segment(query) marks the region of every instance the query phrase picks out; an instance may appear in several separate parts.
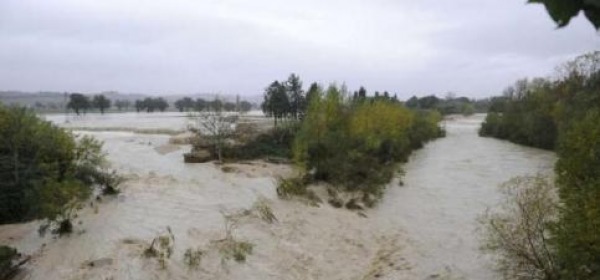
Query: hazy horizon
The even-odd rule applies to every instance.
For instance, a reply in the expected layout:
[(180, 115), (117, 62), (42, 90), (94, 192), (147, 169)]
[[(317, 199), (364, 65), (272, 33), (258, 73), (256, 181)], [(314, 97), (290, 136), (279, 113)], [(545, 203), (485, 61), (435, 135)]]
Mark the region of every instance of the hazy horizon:
[(581, 15), (565, 28), (557, 29), (541, 5), (526, 5), (524, 1), (464, 0), (440, 3), (432, 0), (422, 1), (304, 1), (293, 4), (274, 0), (240, 1), (125, 1), (112, 0), (99, 2), (67, 0), (33, 1), (8, 0), (0, 2), (0, 86), (0, 90), (76, 92), (91, 93), (106, 91), (155, 95), (181, 95), (203, 93), (249, 96), (260, 95), (271, 81), (285, 79), (291, 72), (300, 75), (306, 88), (313, 80), (326, 85), (331, 82), (344, 83), (352, 90), (364, 85), (370, 91), (387, 91), (398, 94), (401, 99), (432, 94), (441, 96), (450, 91), (458, 96), (485, 97), (497, 94), (518, 78), (550, 75), (556, 65), (598, 47), (598, 34)]

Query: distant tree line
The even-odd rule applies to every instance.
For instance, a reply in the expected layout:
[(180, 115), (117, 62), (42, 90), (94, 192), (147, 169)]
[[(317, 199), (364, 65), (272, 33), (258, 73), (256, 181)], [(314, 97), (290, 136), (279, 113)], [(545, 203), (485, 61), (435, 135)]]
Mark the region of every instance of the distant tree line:
[(246, 101), (239, 101), (239, 96), (237, 102), (224, 102), (216, 97), (213, 101), (208, 101), (202, 98), (198, 98), (195, 100), (189, 97), (184, 97), (174, 102), (175, 108), (180, 112), (189, 112), (193, 111), (200, 112), (208, 110), (224, 111), (231, 112), (237, 111), (242, 112), (247, 112), (251, 110), (253, 106), (250, 102)]
[[(490, 111), (480, 130), (480, 135), (506, 139), (516, 143), (547, 149), (554, 149), (558, 153), (558, 160), (555, 166), (560, 205), (554, 205), (558, 212), (558, 221), (546, 224), (537, 230), (549, 239), (548, 245), (553, 246), (548, 250), (552, 255), (550, 264), (542, 266), (535, 259), (526, 259), (516, 253), (513, 248), (503, 248), (507, 257), (504, 261), (521, 261), (520, 267), (535, 267), (538, 272), (531, 270), (527, 275), (538, 273), (541, 267), (546, 278), (529, 278), (529, 279), (600, 279), (600, 51), (583, 55), (561, 66), (555, 78), (551, 79), (536, 78), (531, 80), (523, 79), (506, 89), (503, 96), (492, 99)], [(539, 207), (539, 203), (531, 207)]]
[[(96, 109), (103, 114), (114, 105), (118, 111), (127, 110), (132, 107), (138, 112), (144, 111), (150, 113), (157, 111), (163, 112), (169, 108), (169, 104), (163, 97), (151, 98), (147, 98), (136, 100), (133, 103), (129, 100), (124, 99), (120, 100), (115, 100), (114, 103), (104, 95), (95, 95), (90, 98), (89, 96), (77, 93), (74, 93), (69, 95), (69, 101), (66, 108), (72, 109), (78, 116), (91, 110)], [(181, 112), (198, 111), (203, 111), (209, 109), (228, 111), (232, 111), (246, 112), (252, 109), (253, 105), (247, 101), (239, 101), (239, 96), (237, 102), (224, 102), (220, 99), (216, 99), (212, 101), (208, 101), (201, 98), (194, 100), (189, 97), (184, 97), (174, 102), (174, 107)]]
[[(66, 108), (74, 110), (77, 115), (83, 113), (85, 114), (88, 110), (95, 109), (99, 110), (102, 114), (111, 107), (112, 101), (102, 94), (98, 95), (94, 95), (91, 99), (87, 96), (79, 93), (74, 93), (69, 95), (69, 101)], [(121, 106), (121, 103), (118, 104)]]
[(136, 112), (145, 111), (148, 113), (153, 113), (151, 112), (157, 111), (164, 112), (169, 106), (168, 102), (164, 99), (162, 97), (154, 98), (149, 98), (149, 97), (142, 100), (136, 100), (134, 104), (136, 111)]
[(457, 97), (452, 93), (448, 93), (445, 98), (439, 98), (435, 95), (431, 95), (420, 97), (413, 96), (404, 103), (408, 108), (415, 109), (437, 110), (443, 115), (459, 114), (466, 115), (470, 115), (476, 113), (482, 113), (487, 112), (490, 103), (490, 99), (480, 99), (478, 100), (465, 97)]

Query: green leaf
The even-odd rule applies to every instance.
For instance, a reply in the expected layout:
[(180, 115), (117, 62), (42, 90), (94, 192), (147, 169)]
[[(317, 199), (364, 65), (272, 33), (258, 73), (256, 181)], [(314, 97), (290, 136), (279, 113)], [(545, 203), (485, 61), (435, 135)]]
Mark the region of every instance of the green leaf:
[(583, 8), (583, 4), (582, 0), (529, 0), (528, 3), (542, 3), (546, 8), (549, 14), (553, 20), (557, 23), (559, 27), (564, 27), (570, 22), (571, 18), (575, 17)]

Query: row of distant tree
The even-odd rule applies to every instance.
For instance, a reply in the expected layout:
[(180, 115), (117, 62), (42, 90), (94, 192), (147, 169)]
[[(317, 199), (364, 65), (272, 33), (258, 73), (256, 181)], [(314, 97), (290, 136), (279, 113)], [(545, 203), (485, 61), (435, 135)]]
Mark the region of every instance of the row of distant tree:
[[(291, 74), (286, 81), (274, 81), (266, 88), (261, 108), (266, 115), (274, 118), (276, 122), (283, 119), (301, 119), (305, 114), (311, 99), (318, 90), (318, 84), (313, 82), (305, 92), (302, 88), (302, 82), (297, 75)], [(434, 95), (419, 97), (414, 96), (404, 102), (399, 100), (396, 94), (392, 95), (386, 91), (369, 94), (365, 88), (361, 86), (357, 91), (347, 93), (346, 97), (358, 102), (368, 101), (372, 102), (381, 100), (402, 103), (409, 108), (427, 110), (434, 109), (444, 115), (451, 114), (471, 114), (477, 112), (486, 112), (492, 103), (490, 99), (475, 100), (464, 97), (457, 97), (450, 92), (445, 98), (439, 98)], [(163, 112), (169, 108), (170, 104), (163, 97), (139, 99), (133, 102), (126, 99), (111, 100), (102, 94), (89, 96), (73, 92), (70, 96), (67, 108), (73, 110), (76, 114), (85, 113), (91, 110), (96, 110), (102, 113), (111, 108), (115, 108), (119, 111), (134, 109), (138, 112), (144, 111), (149, 113), (157, 111)], [(217, 98), (213, 100), (208, 100), (200, 98), (194, 99), (187, 97), (183, 97), (172, 104), (174, 108), (180, 112), (201, 111), (207, 110), (247, 112), (253, 108), (253, 103), (236, 98), (236, 102), (223, 101)]]
[(246, 112), (251, 110), (253, 106), (251, 102), (245, 101), (240, 101), (238, 97), (235, 103), (233, 102), (224, 102), (219, 99), (215, 99), (211, 101), (206, 100), (201, 98), (198, 98), (195, 100), (189, 97), (185, 97), (174, 102), (174, 105), (177, 110), (181, 112), (198, 111), (210, 110), (221, 111), (231, 111)]
[[(66, 107), (72, 110), (78, 115), (86, 112), (90, 110), (97, 110), (103, 114), (112, 107), (116, 107), (118, 111), (127, 110), (133, 108), (138, 112), (144, 111), (150, 113), (157, 111), (163, 112), (171, 106), (163, 97), (151, 98), (150, 97), (132, 102), (129, 100), (115, 100), (114, 102), (103, 95), (88, 96), (77, 93), (72, 93)], [(252, 109), (253, 105), (247, 101), (240, 101), (238, 97), (236, 102), (225, 102), (217, 98), (211, 101), (200, 98), (194, 100), (189, 97), (184, 97), (174, 102), (174, 107), (181, 112), (212, 110), (219, 111), (231, 111), (246, 112)]]
[[(306, 92), (302, 88), (302, 82), (296, 74), (291, 74), (286, 81), (274, 81), (265, 89), (263, 102), (260, 107), (266, 115), (274, 118), (275, 124), (284, 119), (291, 119), (298, 120), (304, 117), (311, 102), (320, 90), (318, 84), (314, 83), (310, 85)], [(397, 103), (402, 103), (407, 107), (411, 109), (424, 110), (438, 110), (442, 115), (455, 114), (461, 114), (468, 115), (478, 112), (487, 112), (490, 103), (489, 99), (476, 100), (465, 97), (457, 97), (452, 93), (447, 94), (446, 98), (439, 98), (434, 95), (425, 96), (421, 98), (414, 96), (404, 102), (400, 101), (396, 94), (392, 95), (386, 91), (382, 92), (376, 91), (371, 95), (362, 85), (357, 91), (350, 93), (342, 85), (342, 90), (352, 102), (357, 103), (367, 102), (386, 101)]]

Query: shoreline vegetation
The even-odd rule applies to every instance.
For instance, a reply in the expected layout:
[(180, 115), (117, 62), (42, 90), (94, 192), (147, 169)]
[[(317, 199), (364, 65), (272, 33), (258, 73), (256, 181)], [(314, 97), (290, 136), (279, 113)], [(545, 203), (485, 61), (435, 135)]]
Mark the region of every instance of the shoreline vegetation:
[[(600, 57), (600, 52), (596, 51), (578, 57), (559, 67), (555, 78), (536, 78), (531, 80), (523, 79), (506, 89), (503, 95), (492, 99), (489, 113), (479, 131), (480, 136), (498, 138), (525, 145), (555, 151), (559, 157), (555, 167), (556, 179), (523, 178), (510, 181), (505, 189), (509, 189), (504, 213), (484, 219), (488, 240), (484, 247), (501, 256), (498, 261), (499, 269), (506, 279), (562, 279), (600, 279), (600, 167)], [(523, 238), (507, 240), (507, 236), (520, 236)], [(557, 200), (550, 192), (559, 196)]]
[(184, 156), (185, 162), (203, 162), (216, 160), (220, 163), (243, 160), (264, 159), (271, 162), (292, 163), (298, 170), (296, 177), (277, 179), (277, 192), (281, 198), (302, 196), (314, 202), (322, 201), (308, 186), (324, 183), (327, 187), (327, 201), (336, 207), (344, 205), (349, 209), (372, 208), (383, 195), (385, 187), (395, 175), (402, 174), (400, 164), (407, 161), (411, 152), (422, 147), (427, 142), (446, 135), (439, 124), (443, 117), (437, 109), (409, 109), (401, 102), (387, 93), (367, 96), (367, 91), (362, 87), (352, 95), (345, 86), (331, 84), (326, 89), (315, 83), (311, 84), (306, 93), (302, 87), (302, 80), (292, 73), (286, 81), (275, 81), (266, 88), (261, 108), (265, 114), (273, 119), (273, 128), (261, 129), (248, 125), (235, 125), (236, 119), (210, 107), (209, 111), (189, 116), (200, 125), (190, 130), (197, 135), (192, 144), (192, 151)]
[[(116, 195), (119, 191), (118, 187), (124, 179), (111, 169), (102, 150), (102, 143), (89, 136), (78, 137), (68, 131), (38, 117), (31, 109), (14, 107), (8, 108), (0, 105), (0, 134), (2, 138), (0, 142), (0, 164), (2, 168), (0, 174), (0, 224), (21, 223), (36, 220), (42, 220), (38, 232), (42, 236), (48, 232), (58, 236), (71, 234), (74, 230), (73, 220), (77, 217), (77, 212), (94, 193), (99, 200), (101, 195)], [(29, 258), (20, 254), (13, 248), (0, 245), (0, 276), (7, 277), (14, 274), (18, 268), (27, 262)]]

